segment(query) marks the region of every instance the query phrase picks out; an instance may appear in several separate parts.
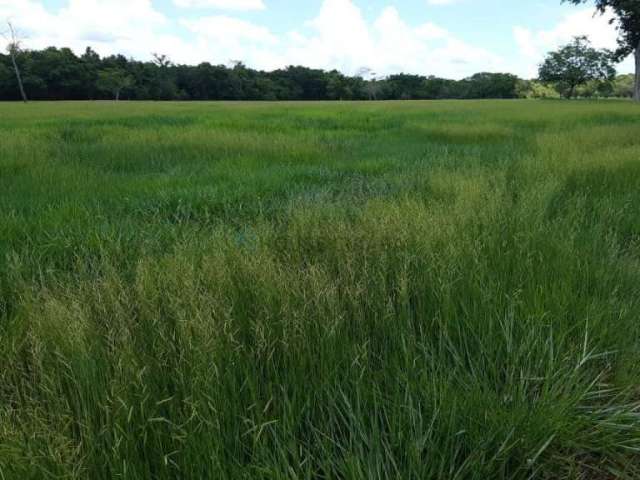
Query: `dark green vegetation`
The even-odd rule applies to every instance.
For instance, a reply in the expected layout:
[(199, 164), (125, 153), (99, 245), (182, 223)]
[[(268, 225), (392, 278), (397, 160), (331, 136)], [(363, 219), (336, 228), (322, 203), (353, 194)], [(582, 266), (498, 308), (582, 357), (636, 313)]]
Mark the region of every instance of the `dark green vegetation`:
[(560, 479), (638, 478), (640, 471), (640, 110), (632, 102), (508, 102), (310, 104), (0, 104), (0, 477), (5, 480), (55, 478), (125, 479), (319, 478), (365, 479)]
[(593, 82), (611, 88), (611, 83), (615, 78), (616, 72), (613, 61), (613, 53), (608, 50), (600, 50), (592, 47), (588, 38), (584, 37), (575, 37), (573, 41), (554, 52), (550, 52), (539, 68), (539, 79), (546, 83), (556, 85), (556, 89), (565, 97), (572, 98), (579, 94), (578, 87)]
[(619, 33), (618, 42), (618, 48), (615, 54), (618, 59), (622, 59), (633, 53), (635, 61), (634, 99), (640, 102), (640, 2), (637, 0), (593, 0), (563, 0), (563, 2), (573, 3), (577, 5), (585, 3), (594, 3), (598, 12), (603, 15), (607, 12), (613, 12), (616, 18), (615, 25)]
[[(28, 98), (34, 100), (83, 100), (92, 99), (163, 100), (387, 100), (414, 99), (500, 99), (553, 96), (557, 92), (534, 81), (526, 81), (506, 73), (480, 73), (459, 81), (411, 74), (399, 74), (376, 80), (371, 72), (362, 72), (361, 76), (346, 76), (337, 71), (325, 71), (296, 66), (270, 72), (257, 71), (240, 64), (230, 67), (205, 63), (196, 66), (174, 65), (164, 56), (157, 56), (156, 62), (144, 62), (128, 59), (121, 55), (101, 58), (89, 48), (82, 56), (76, 56), (69, 48), (49, 48), (39, 51), (20, 51), (15, 54)], [(582, 85), (575, 93), (581, 97), (630, 97), (633, 93), (633, 82), (628, 76), (620, 76), (614, 81), (592, 82)], [(10, 56), (0, 54), (0, 100), (19, 100), (21, 96)]]

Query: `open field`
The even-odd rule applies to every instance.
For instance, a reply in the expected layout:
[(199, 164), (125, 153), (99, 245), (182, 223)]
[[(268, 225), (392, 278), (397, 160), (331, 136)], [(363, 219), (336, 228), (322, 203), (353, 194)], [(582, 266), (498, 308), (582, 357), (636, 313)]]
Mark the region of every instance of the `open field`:
[(451, 102), (260, 104), (170, 103), (56, 103), (0, 105), (0, 479), (312, 479), (599, 479), (640, 477), (640, 107), (629, 102)]

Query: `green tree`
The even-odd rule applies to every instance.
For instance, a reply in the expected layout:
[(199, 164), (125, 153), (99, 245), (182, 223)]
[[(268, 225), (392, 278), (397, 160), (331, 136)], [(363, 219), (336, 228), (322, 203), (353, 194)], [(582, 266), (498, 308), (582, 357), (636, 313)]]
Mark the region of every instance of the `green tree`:
[[(635, 58), (635, 67), (634, 100), (640, 101), (640, 0), (593, 0), (598, 11), (603, 15), (609, 8), (615, 13), (618, 22), (617, 26), (620, 34), (618, 39), (619, 49), (615, 52), (617, 60), (621, 60), (634, 52)], [(592, 0), (561, 0), (565, 2), (576, 4), (588, 3)]]
[(46, 86), (43, 90), (43, 95), (38, 95), (38, 90), (32, 90), (32, 96), (54, 100), (72, 99), (77, 100), (88, 98), (95, 78), (91, 73), (87, 65), (68, 48), (49, 47), (40, 51), (31, 51), (25, 64), (25, 85), (29, 76), (35, 76), (43, 80)]
[(541, 99), (556, 99), (561, 98), (559, 94), (555, 89), (537, 81), (530, 81), (529, 84), (529, 89), (526, 94), (526, 98)]
[(549, 54), (539, 69), (539, 79), (543, 82), (554, 84), (560, 93), (567, 98), (571, 98), (575, 96), (578, 87), (590, 81), (610, 81), (615, 77), (616, 71), (613, 65), (612, 53), (607, 50), (601, 50), (591, 47), (589, 40), (584, 36), (575, 38), (572, 42)]
[(109, 68), (102, 70), (98, 73), (97, 86), (99, 89), (113, 94), (116, 101), (120, 100), (120, 95), (123, 89), (131, 87), (134, 83), (133, 78), (130, 76), (123, 70), (116, 68)]
[(592, 80), (578, 87), (576, 91), (578, 96), (584, 98), (607, 98), (613, 96), (614, 87), (613, 86), (613, 81), (602, 81)]
[(14, 77), (12, 72), (9, 66), (5, 65), (4, 60), (5, 57), (0, 53), (0, 98), (4, 98), (8, 96), (9, 91), (13, 92), (13, 85)]
[(382, 91), (385, 98), (393, 100), (401, 100), (420, 99), (425, 98), (426, 94), (425, 89), (425, 82), (426, 78), (418, 75), (406, 74), (402, 73), (388, 76), (382, 85)]
[(155, 53), (153, 53), (153, 60), (150, 66), (152, 69), (152, 79), (150, 82), (151, 97), (163, 100), (170, 100), (178, 97), (178, 91), (173, 73), (173, 64), (167, 55)]
[(430, 76), (425, 79), (424, 89), (425, 99), (459, 98), (460, 94), (459, 89), (459, 82), (434, 76)]
[(357, 76), (363, 80), (364, 84), (364, 90), (368, 99), (371, 100), (376, 100), (382, 89), (383, 83), (378, 77), (375, 71), (368, 67), (363, 67), (358, 71)]
[(467, 93), (467, 98), (496, 98), (509, 99), (518, 97), (517, 86), (518, 88), (518, 77), (514, 75), (506, 73), (492, 73), (482, 72), (474, 75), (466, 79), (469, 89)]
[(336, 70), (327, 73), (327, 97), (332, 100), (347, 100), (353, 98), (353, 94), (349, 79)]
[(632, 98), (634, 94), (634, 75), (630, 74), (625, 75), (621, 75), (617, 76), (613, 83), (613, 95), (617, 97), (626, 98)]
[(80, 58), (85, 67), (87, 83), (86, 88), (87, 99), (95, 99), (98, 93), (96, 84), (101, 64), (101, 58), (91, 47), (87, 47)]

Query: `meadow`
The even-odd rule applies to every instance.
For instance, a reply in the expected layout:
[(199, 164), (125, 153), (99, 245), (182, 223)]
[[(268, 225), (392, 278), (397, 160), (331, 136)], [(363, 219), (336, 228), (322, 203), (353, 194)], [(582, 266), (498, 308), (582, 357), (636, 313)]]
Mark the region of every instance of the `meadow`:
[(640, 478), (640, 106), (624, 101), (441, 101), (348, 103), (64, 103), (0, 104), (0, 479), (581, 479)]

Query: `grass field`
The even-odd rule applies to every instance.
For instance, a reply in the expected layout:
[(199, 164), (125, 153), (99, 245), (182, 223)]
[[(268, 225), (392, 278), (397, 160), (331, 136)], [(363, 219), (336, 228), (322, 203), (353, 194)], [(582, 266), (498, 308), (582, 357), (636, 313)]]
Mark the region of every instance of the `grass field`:
[(640, 478), (640, 108), (630, 102), (467, 101), (350, 104), (54, 103), (0, 106), (0, 480), (43, 479), (581, 479)]

